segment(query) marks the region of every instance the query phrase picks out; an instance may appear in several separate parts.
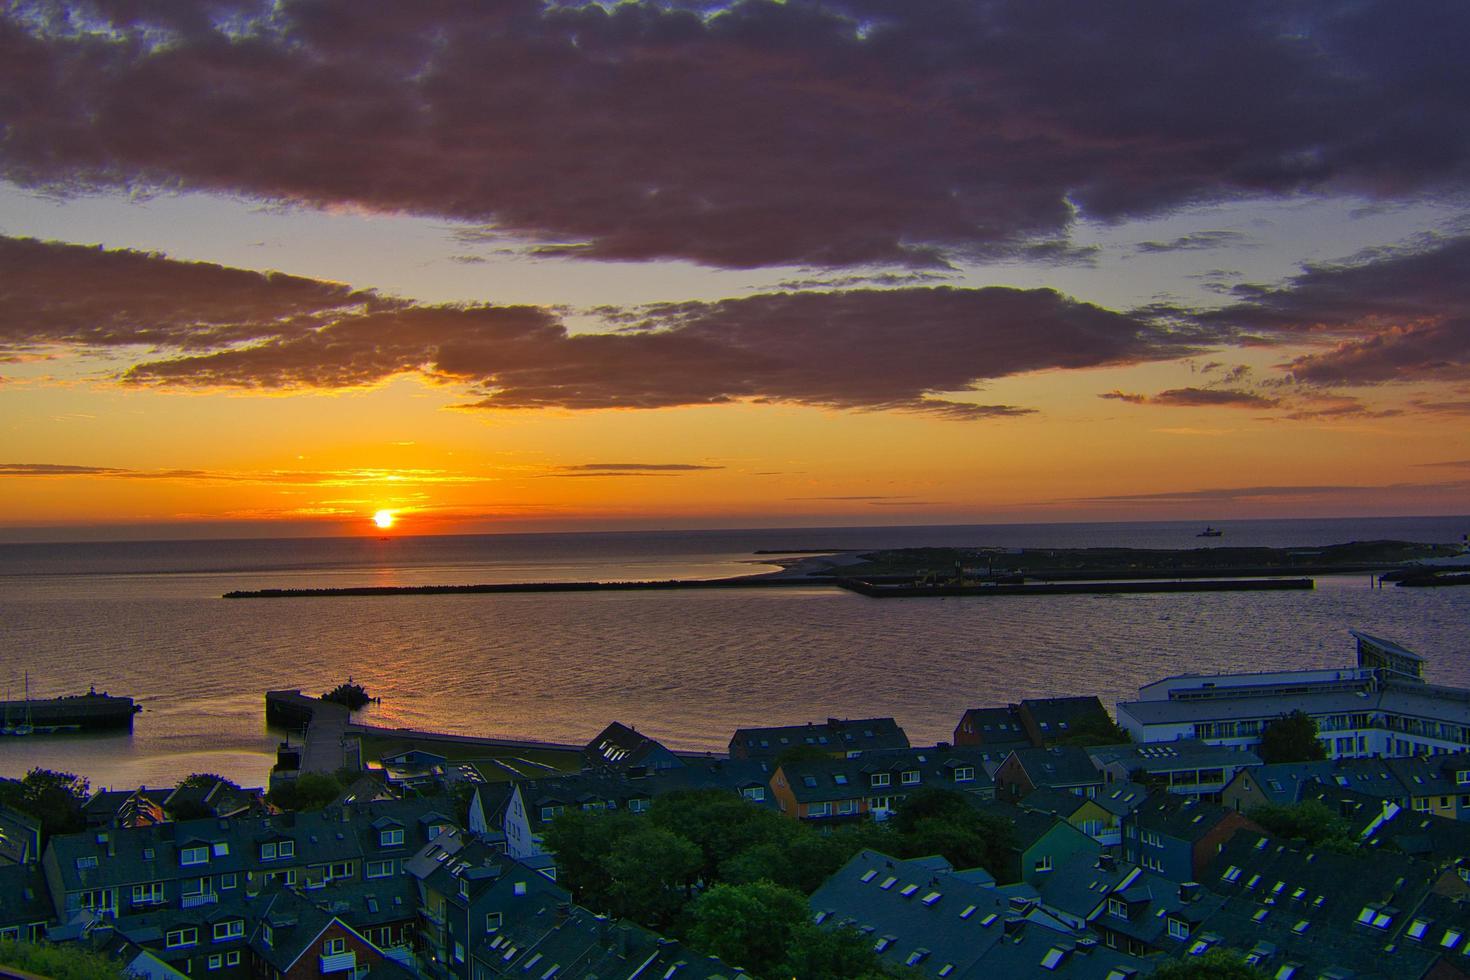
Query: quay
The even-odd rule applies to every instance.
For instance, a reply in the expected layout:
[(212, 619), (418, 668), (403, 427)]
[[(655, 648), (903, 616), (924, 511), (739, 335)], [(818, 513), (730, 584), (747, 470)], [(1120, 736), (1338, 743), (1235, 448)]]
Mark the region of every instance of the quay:
[(1039, 595), (1098, 595), (1117, 594), (1312, 590), (1316, 584), (1309, 578), (1270, 579), (1172, 580), (1065, 582), (1047, 582), (1028, 584), (891, 584), (857, 579), (843, 579), (837, 583), (842, 587), (872, 598), (988, 597)]
[(113, 696), (93, 690), (86, 694), (44, 699), (10, 700), (0, 702), (0, 712), (7, 720), (18, 723), (24, 718), (38, 734), (56, 731), (99, 731), (124, 729), (131, 730), (134, 715), (143, 709), (130, 697)]

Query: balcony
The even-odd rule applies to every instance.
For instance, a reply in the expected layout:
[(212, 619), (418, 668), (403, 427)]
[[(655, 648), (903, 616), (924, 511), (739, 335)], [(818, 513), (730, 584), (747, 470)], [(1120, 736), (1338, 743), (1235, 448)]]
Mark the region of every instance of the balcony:
[(216, 904), (220, 901), (218, 895), (212, 892), (190, 895), (183, 895), (181, 898), (181, 909), (189, 909)]
[(356, 969), (355, 951), (349, 951), (338, 954), (324, 955), (319, 956), (320, 973), (325, 974), (347, 971), (355, 973)]

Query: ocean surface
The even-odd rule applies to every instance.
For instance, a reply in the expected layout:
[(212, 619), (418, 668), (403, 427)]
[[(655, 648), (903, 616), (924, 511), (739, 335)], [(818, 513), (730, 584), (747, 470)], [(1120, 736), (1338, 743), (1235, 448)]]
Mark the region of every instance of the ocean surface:
[(1350, 626), (1394, 639), (1427, 657), (1430, 680), (1470, 687), (1470, 588), (1371, 590), (1368, 575), (1318, 578), (1316, 591), (878, 601), (826, 587), (676, 592), (362, 597), (231, 601), (219, 597), (234, 589), (711, 577), (771, 570), (757, 551), (935, 546), (1084, 547), (1313, 546), (1379, 538), (1451, 543), (1470, 530), (1470, 516), (1434, 518), (1229, 522), (1220, 539), (1198, 539), (1198, 523), (1054, 524), (578, 534), (0, 545), (0, 693), (19, 698), (27, 674), (33, 698), (97, 690), (136, 697), (144, 706), (131, 735), (0, 738), (0, 775), (17, 776), (36, 765), (76, 772), (100, 788), (169, 784), (192, 771), (214, 771), (255, 786), (265, 781), (279, 736), (264, 727), (263, 692), (276, 687), (320, 693), (351, 677), (383, 700), (362, 721), (461, 733), (584, 742), (613, 719), (632, 724), (676, 748), (720, 751), (738, 726), (893, 714), (917, 743), (947, 739), (965, 708), (1038, 696), (1097, 694), (1108, 704), (1135, 696), (1138, 686), (1169, 674), (1340, 665), (1353, 659)]

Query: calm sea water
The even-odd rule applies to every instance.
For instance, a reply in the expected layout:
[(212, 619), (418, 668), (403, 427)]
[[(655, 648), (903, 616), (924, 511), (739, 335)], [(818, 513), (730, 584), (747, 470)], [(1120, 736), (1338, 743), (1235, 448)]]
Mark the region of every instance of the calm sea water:
[(894, 714), (917, 742), (947, 739), (964, 708), (1034, 696), (1097, 693), (1107, 704), (1135, 695), (1138, 685), (1172, 673), (1336, 665), (1351, 660), (1350, 626), (1395, 639), (1427, 656), (1430, 679), (1470, 687), (1470, 589), (1369, 590), (1367, 576), (1322, 578), (1313, 592), (878, 601), (826, 588), (705, 592), (424, 596), (226, 602), (220, 594), (242, 588), (637, 579), (730, 575), (762, 570), (758, 549), (874, 548), (914, 545), (1077, 547), (1307, 546), (1387, 538), (1448, 543), (1470, 529), (1470, 517), (1226, 523), (1223, 539), (1197, 539), (1195, 523), (1029, 525), (399, 538), (0, 545), (0, 689), (18, 697), (27, 672), (33, 697), (97, 689), (138, 697), (146, 707), (129, 735), (0, 739), (0, 775), (19, 775), (36, 764), (82, 773), (97, 786), (157, 785), (205, 769), (258, 785), (268, 773), (276, 738), (263, 727), (263, 691), (284, 686), (319, 694), (350, 676), (384, 699), (364, 720), (454, 732), (583, 741), (616, 718), (679, 748), (720, 750), (737, 726)]

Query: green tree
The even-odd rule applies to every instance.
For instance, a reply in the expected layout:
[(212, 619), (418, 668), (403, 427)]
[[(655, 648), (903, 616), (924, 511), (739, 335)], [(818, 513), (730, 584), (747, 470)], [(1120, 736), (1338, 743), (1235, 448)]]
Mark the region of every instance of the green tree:
[(755, 806), (728, 791), (711, 789), (670, 793), (655, 799), (648, 817), (655, 824), (692, 842), (700, 849), (702, 856), (700, 875), (707, 883), (719, 880), (722, 865), (738, 854), (765, 843), (783, 846), (805, 829), (771, 810)]
[(9, 941), (0, 941), (0, 964), (12, 967), (55, 980), (128, 980), (132, 975), (124, 972), (122, 965), (102, 955), (74, 946), (57, 946)]
[(1089, 716), (1073, 726), (1065, 737), (1053, 740), (1051, 744), (1059, 746), (1076, 746), (1085, 747), (1124, 744), (1132, 741), (1128, 732), (1111, 719)]
[(1271, 763), (1318, 761), (1326, 758), (1326, 749), (1317, 737), (1318, 729), (1314, 719), (1298, 709), (1272, 720), (1264, 727), (1258, 752), (1264, 762)]
[(1282, 837), (1305, 840), (1308, 844), (1329, 846), (1338, 849), (1351, 849), (1355, 846), (1348, 823), (1318, 800), (1305, 800), (1299, 803), (1284, 805), (1262, 804), (1248, 810), (1246, 816), (1270, 834)]
[(266, 796), (267, 801), (280, 809), (299, 811), (319, 810), (335, 800), (345, 787), (334, 774), (302, 772), (294, 779), (280, 781)]
[(872, 948), (872, 941), (850, 927), (832, 930), (823, 930), (807, 921), (800, 924), (793, 930), (787, 955), (776, 975), (781, 978), (798, 977), (804, 980), (883, 980), (895, 976), (884, 965)]
[(557, 817), (544, 831), (543, 844), (556, 856), (559, 882), (570, 890), (580, 904), (601, 911), (607, 910), (611, 905), (610, 888), (611, 876), (605, 863), (615, 844), (634, 829), (634, 822), (643, 819), (624, 812), (606, 813), (571, 811)]
[(889, 822), (896, 837), (894, 849), (901, 858), (940, 854), (959, 868), (983, 867), (998, 879), (1005, 879), (1016, 843), (1013, 823), (1007, 819), (979, 812), (961, 794), (948, 790), (928, 788), (915, 793), (902, 803)]
[(608, 895), (612, 912), (660, 931), (667, 931), (692, 896), (693, 886), (702, 862), (699, 848), (683, 837), (639, 819), (634, 828), (615, 842), (605, 860), (605, 867), (609, 876)]
[(1242, 954), (1234, 950), (1217, 948), (1198, 956), (1188, 956), (1183, 959), (1164, 961), (1152, 975), (1153, 980), (1269, 980), (1267, 974), (1245, 963)]
[(69, 773), (33, 767), (21, 780), (0, 780), (0, 802), (40, 820), (43, 841), (56, 834), (79, 832), (85, 829), (86, 823), (81, 810), (89, 795), (89, 780)]
[(775, 758), (772, 769), (774, 770), (791, 763), (832, 761), (835, 757), (833, 753), (816, 745), (809, 745), (804, 743), (791, 746), (781, 751)]
[(176, 784), (177, 789), (207, 789), (218, 783), (223, 783), (227, 788), (238, 791), (242, 788), (233, 781), (215, 773), (200, 772), (191, 774), (185, 777)]
[(799, 893), (766, 880), (737, 885), (716, 885), (697, 899), (691, 907), (692, 923), (688, 932), (689, 943), (702, 951), (717, 956), (732, 966), (739, 966), (761, 977), (775, 976), (787, 953), (795, 927), (806, 922), (810, 913), (806, 899)]

